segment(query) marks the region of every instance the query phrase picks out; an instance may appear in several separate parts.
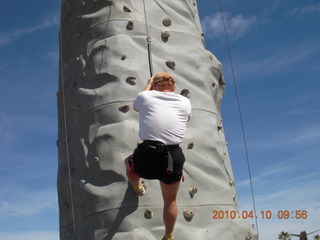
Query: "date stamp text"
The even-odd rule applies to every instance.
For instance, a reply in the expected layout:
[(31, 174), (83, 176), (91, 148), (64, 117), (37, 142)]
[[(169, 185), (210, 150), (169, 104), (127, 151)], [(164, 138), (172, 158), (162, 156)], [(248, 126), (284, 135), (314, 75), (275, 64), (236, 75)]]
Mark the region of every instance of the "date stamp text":
[(305, 210), (294, 210), (296, 211), (282, 210), (275, 211), (267, 210), (258, 212), (255, 214), (253, 210), (249, 211), (245, 210), (238, 212), (234, 210), (216, 210), (212, 211), (212, 215), (213, 213), (212, 219), (243, 219), (270, 219), (274, 218), (287, 220), (285, 219), (307, 219), (308, 217), (308, 212)]

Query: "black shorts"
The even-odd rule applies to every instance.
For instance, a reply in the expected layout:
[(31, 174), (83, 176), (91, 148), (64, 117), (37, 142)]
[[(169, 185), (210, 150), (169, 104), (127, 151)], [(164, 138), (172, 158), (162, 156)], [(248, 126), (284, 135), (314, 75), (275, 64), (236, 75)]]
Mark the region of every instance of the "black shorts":
[[(166, 184), (170, 184), (175, 182), (179, 182), (182, 176), (183, 172), (183, 166), (185, 161), (185, 157), (179, 145), (169, 145), (165, 147), (162, 152), (153, 147), (160, 143), (155, 141), (146, 141), (143, 143), (139, 144), (133, 155), (134, 172), (141, 177), (147, 179), (158, 179)], [(173, 172), (168, 172), (168, 161), (169, 157), (167, 152), (169, 151), (173, 161)]]

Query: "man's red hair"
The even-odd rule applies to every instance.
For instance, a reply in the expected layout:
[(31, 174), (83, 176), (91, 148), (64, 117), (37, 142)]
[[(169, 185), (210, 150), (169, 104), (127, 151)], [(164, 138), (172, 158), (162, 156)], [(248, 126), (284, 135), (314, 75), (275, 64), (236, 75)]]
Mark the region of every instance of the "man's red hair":
[(174, 86), (175, 82), (173, 78), (169, 73), (165, 72), (160, 72), (154, 76), (153, 83), (156, 84), (161, 87), (167, 89), (174, 90)]

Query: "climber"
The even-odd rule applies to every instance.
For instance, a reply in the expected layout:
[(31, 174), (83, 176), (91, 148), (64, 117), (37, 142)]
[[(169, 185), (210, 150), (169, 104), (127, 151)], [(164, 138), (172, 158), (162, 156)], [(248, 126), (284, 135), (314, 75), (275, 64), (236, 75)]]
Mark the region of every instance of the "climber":
[(133, 105), (134, 109), (139, 112), (139, 137), (143, 142), (135, 149), (134, 153), (125, 159), (127, 177), (133, 188), (139, 196), (145, 195), (145, 187), (141, 181), (141, 177), (147, 179), (159, 179), (164, 203), (163, 214), (163, 219), (165, 227), (165, 234), (161, 240), (173, 240), (173, 231), (178, 211), (176, 200), (183, 172), (183, 166), (185, 159), (183, 152), (179, 145), (183, 140), (185, 133), (187, 122), (191, 117), (191, 105), (189, 99), (180, 95), (174, 93), (176, 86), (173, 78), (169, 73), (161, 72), (149, 79), (143, 91), (139, 93)]

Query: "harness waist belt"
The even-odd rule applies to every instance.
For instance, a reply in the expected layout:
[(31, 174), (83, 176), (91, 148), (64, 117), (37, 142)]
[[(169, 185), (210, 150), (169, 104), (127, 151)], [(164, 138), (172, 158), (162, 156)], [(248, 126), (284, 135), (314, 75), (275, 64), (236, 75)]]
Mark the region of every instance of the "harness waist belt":
[(173, 161), (172, 157), (170, 153), (170, 149), (171, 150), (175, 149), (179, 147), (179, 145), (166, 145), (163, 143), (159, 141), (146, 140), (142, 143), (145, 148), (151, 148), (155, 150), (157, 152), (165, 152), (165, 150), (168, 154), (168, 162), (167, 173), (169, 174), (173, 174)]
[[(146, 147), (157, 149), (157, 147), (160, 151), (158, 152), (162, 152), (166, 150), (166, 147), (168, 150), (172, 150), (177, 148), (179, 147), (178, 143), (177, 145), (166, 145), (163, 143), (159, 141), (148, 140), (144, 140), (142, 144)], [(163, 150), (161, 149), (162, 147), (163, 149)]]

